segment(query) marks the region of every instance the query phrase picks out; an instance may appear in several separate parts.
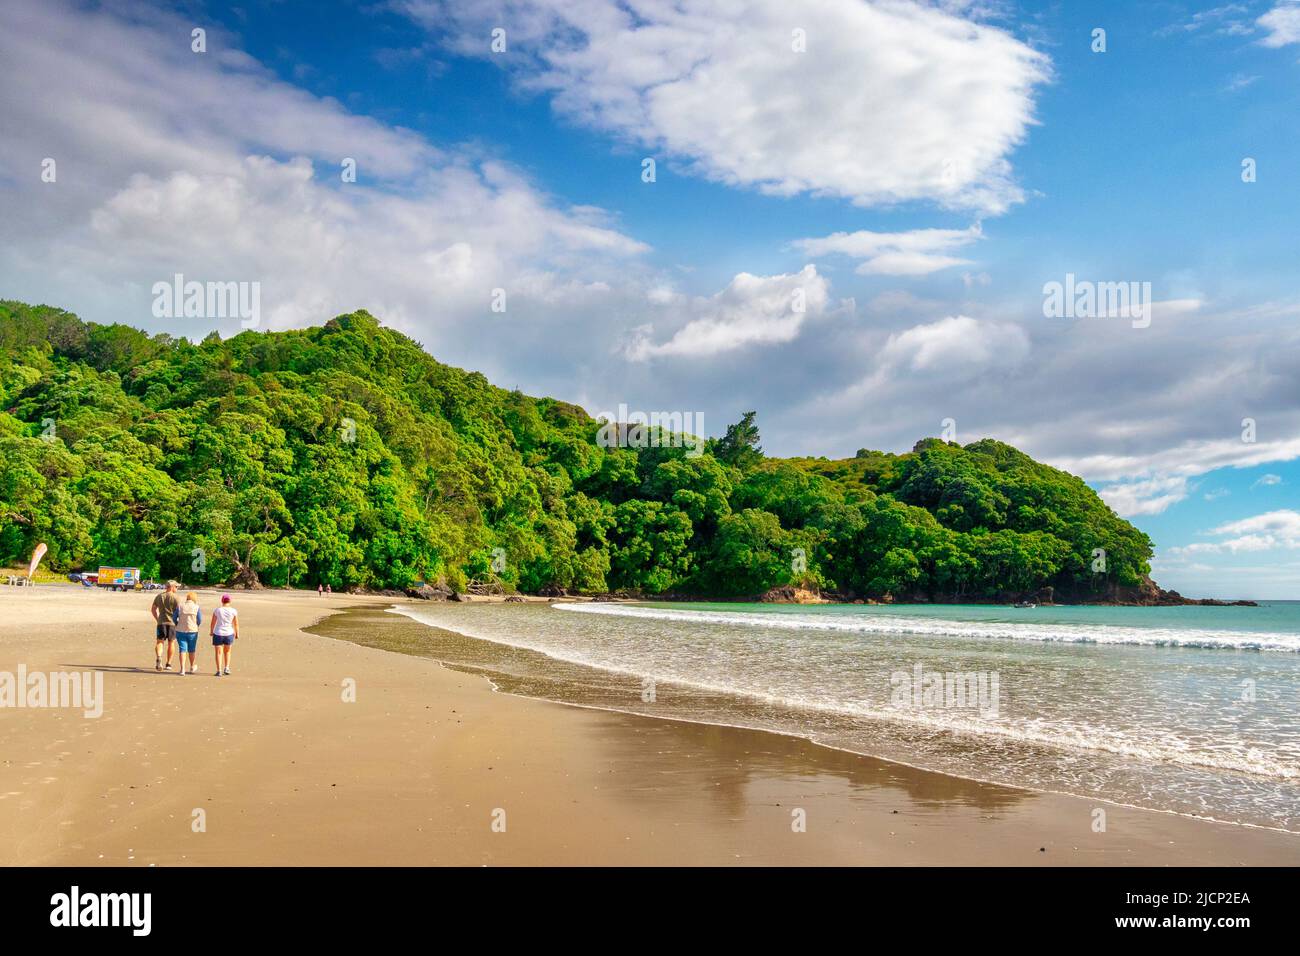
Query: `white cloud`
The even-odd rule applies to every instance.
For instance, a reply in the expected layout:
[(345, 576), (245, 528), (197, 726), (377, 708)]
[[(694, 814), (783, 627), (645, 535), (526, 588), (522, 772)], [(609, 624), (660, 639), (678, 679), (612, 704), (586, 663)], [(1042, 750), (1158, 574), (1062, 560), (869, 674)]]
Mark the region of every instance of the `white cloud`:
[(1147, 445), (1140, 451), (1131, 454), (1103, 453), (1079, 457), (1057, 459), (1058, 466), (1097, 480), (1116, 480), (1135, 475), (1161, 474), (1194, 477), (1224, 467), (1245, 468), (1300, 458), (1300, 437), (1250, 443), (1243, 443), (1238, 436), (1215, 439), (1199, 439), (1165, 444), (1159, 447)]
[(1261, 78), (1259, 75), (1238, 73), (1231, 77), (1223, 88), (1225, 92), (1235, 92), (1248, 87), (1252, 85)]
[(1211, 531), (1213, 535), (1265, 534), (1286, 542), (1288, 547), (1300, 547), (1300, 512), (1288, 509), (1281, 509), (1259, 515), (1222, 524)]
[[(279, 328), (320, 322), (333, 314), (366, 306), (397, 327), (427, 334), (435, 321), (442, 331), (487, 320), (493, 288), (506, 288), (510, 308), (591, 294), (646, 249), (595, 208), (558, 204), (510, 166), (476, 154), (438, 148), (412, 133), (361, 117), (279, 80), (210, 29), (206, 56), (190, 52), (188, 22), (159, 11), (131, 20), (51, 3), (12, 0), (0, 7), (0, 55), (9, 73), (0, 113), (0, 166), (16, 177), (0, 221), (0, 277), (9, 295), (72, 307), (87, 316), (147, 324), (153, 283), (179, 273), (200, 281), (260, 281), (264, 326)], [(172, 333), (201, 336), (217, 325), (236, 332), (238, 321), (190, 320), (195, 328), (169, 328)], [(56, 183), (40, 183), (40, 159), (48, 154), (58, 162)], [(340, 163), (346, 156), (357, 160), (358, 182), (343, 184)]]
[[(491, 0), (469, 4), (447, 0), (403, 0), (402, 7), (463, 54), (487, 56), (491, 28), (505, 25), (510, 50), (493, 61), (514, 68), (524, 88), (550, 93), (556, 110), (573, 120), (684, 161), (690, 171), (725, 183), (788, 196), (806, 192), (847, 198), (863, 206), (921, 200), (997, 214), (1023, 198), (1008, 159), (1033, 122), (1034, 92), (1049, 77), (1049, 59), (1004, 31), (913, 0), (810, 0), (794, 9), (784, 0), (753, 0), (724, 4), (706, 0)], [(795, 29), (805, 31), (807, 53), (793, 51)]]
[(1249, 9), (1245, 4), (1231, 3), (1225, 5), (1196, 12), (1185, 22), (1168, 26), (1157, 32), (1162, 35), (1180, 32), (1192, 33), (1203, 29), (1223, 35), (1242, 35), (1251, 32), (1249, 21), (1240, 19), (1249, 13)]
[(978, 320), (962, 314), (914, 327), (890, 336), (882, 352), (882, 358), (886, 364), (903, 366), (912, 371), (936, 370), (945, 373), (964, 366), (1013, 365), (1023, 360), (1029, 352), (1029, 340), (1022, 328), (1014, 324)]
[[(789, 342), (797, 337), (807, 317), (823, 314), (829, 299), (827, 281), (818, 274), (814, 266), (808, 264), (798, 273), (765, 277), (741, 273), (725, 289), (713, 296), (697, 298), (686, 304), (686, 310), (694, 316), (665, 342), (657, 345), (651, 341), (652, 329), (645, 329), (625, 351), (628, 358), (637, 361), (666, 356), (703, 358), (753, 345), (768, 345)], [(661, 292), (656, 290), (661, 304), (666, 304)]]
[(1277, 5), (1257, 19), (1256, 23), (1267, 32), (1260, 42), (1265, 46), (1274, 48), (1296, 43), (1300, 43), (1300, 3), (1284, 2)]
[(1170, 554), (1180, 555), (1214, 553), (1237, 553), (1284, 549), (1289, 550), (1300, 549), (1300, 512), (1288, 509), (1282, 509), (1247, 518), (1225, 523), (1209, 531), (1208, 535), (1227, 539), (1219, 542), (1199, 542), (1169, 549)]
[(840, 232), (825, 237), (796, 240), (792, 245), (808, 256), (815, 258), (836, 254), (864, 260), (855, 270), (858, 274), (911, 276), (926, 275), (955, 265), (969, 265), (971, 261), (947, 254), (951, 251), (983, 238), (979, 223), (965, 230), (941, 229), (921, 229), (904, 232), (884, 233), (862, 230), (851, 233)]
[[(1157, 515), (1187, 498), (1192, 489), (1188, 488), (1188, 482), (1201, 465), (1188, 467), (1184, 475), (1161, 475), (1138, 481), (1124, 481), (1101, 488), (1097, 491), (1122, 519), (1137, 515)], [(1191, 554), (1199, 551), (1238, 550), (1244, 547), (1228, 548), (1224, 545), (1188, 545)], [(1282, 475), (1266, 475), (1250, 487), (1282, 484)], [(1230, 492), (1224, 487), (1205, 494), (1205, 502), (1229, 496)], [(1223, 533), (1220, 528), (1211, 533)]]
[(1157, 301), (1150, 303), (1152, 321), (1161, 321), (1187, 315), (1199, 311), (1205, 303), (1201, 300), (1194, 298), (1182, 298)]
[(1098, 493), (1117, 514), (1125, 518), (1163, 513), (1170, 506), (1187, 498), (1187, 478), (1172, 476), (1109, 485), (1099, 489)]

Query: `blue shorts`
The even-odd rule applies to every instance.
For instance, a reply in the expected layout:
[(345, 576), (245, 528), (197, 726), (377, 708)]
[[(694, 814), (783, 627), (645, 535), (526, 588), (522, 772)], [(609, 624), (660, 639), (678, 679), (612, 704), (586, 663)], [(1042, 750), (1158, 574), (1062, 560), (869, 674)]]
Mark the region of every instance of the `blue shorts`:
[(192, 653), (196, 651), (198, 632), (178, 632), (175, 635), (181, 652)]
[(234, 635), (214, 635), (212, 637), (213, 646), (218, 646), (233, 645), (234, 641)]

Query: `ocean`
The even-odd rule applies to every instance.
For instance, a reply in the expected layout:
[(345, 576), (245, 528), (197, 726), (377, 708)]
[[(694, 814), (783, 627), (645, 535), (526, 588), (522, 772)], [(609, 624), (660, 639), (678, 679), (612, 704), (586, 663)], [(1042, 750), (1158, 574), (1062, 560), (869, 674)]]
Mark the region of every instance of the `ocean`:
[(805, 737), (824, 745), (976, 780), (1068, 794), (1241, 824), (1300, 831), (1300, 602), (1261, 602), (1260, 607), (1050, 607), (709, 604), (560, 603), (542, 604), (430, 604), (393, 609), (417, 621), (472, 639), (433, 655), (488, 674), (506, 691), (583, 705), (699, 722), (750, 727)]

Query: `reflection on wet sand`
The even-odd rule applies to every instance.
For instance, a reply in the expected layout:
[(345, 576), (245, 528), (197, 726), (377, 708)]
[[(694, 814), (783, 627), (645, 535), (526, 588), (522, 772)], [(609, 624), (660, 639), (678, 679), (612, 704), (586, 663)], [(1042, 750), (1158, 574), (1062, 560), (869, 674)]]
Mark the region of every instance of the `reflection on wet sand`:
[[(872, 791), (877, 802), (882, 792), (895, 791), (912, 812), (945, 813), (959, 805), (995, 814), (1035, 798), (1035, 793), (912, 768), (896, 763), (819, 745), (806, 739), (768, 731), (698, 722), (704, 714), (726, 712), (738, 723), (771, 723), (772, 716), (761, 703), (665, 683), (656, 685), (652, 701), (643, 700), (644, 688), (636, 678), (560, 661), (533, 651), (470, 638), (451, 631), (430, 627), (375, 606), (348, 610), (308, 630), (384, 650), (435, 659), (456, 670), (486, 675), (502, 692), (598, 709), (601, 733), (595, 735), (604, 762), (617, 772), (619, 797), (630, 802), (658, 803), (668, 796), (679, 799), (684, 791), (699, 794), (726, 819), (739, 817), (761, 791), (764, 779), (801, 783), (800, 792), (810, 795), (847, 785), (849, 796)], [(647, 761), (648, 753), (663, 758)]]

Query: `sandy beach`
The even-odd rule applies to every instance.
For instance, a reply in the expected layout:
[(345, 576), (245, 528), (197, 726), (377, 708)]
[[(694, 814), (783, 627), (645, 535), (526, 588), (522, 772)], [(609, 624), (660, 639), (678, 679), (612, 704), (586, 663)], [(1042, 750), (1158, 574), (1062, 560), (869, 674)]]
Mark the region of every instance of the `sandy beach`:
[[(355, 638), (366, 641), (367, 622), (395, 599), (273, 591), (235, 594), (242, 630), (230, 678), (214, 678), (210, 641), (200, 636), (198, 674), (155, 673), (149, 594), (118, 594), (47, 585), (0, 591), (0, 672), (103, 672), (103, 716), (52, 707), (0, 709), (0, 863), (7, 865), (574, 865), (595, 864), (1104, 865), (1294, 865), (1300, 861), (1300, 835), (1229, 825), (978, 783), (829, 749), (781, 735), (592, 710), (498, 693), (485, 677), (449, 669), (419, 653), (418, 640), (399, 653), (339, 639), (355, 621)], [(1092, 829), (1096, 807), (1106, 809), (1106, 832)], [(349, 609), (322, 629), (332, 636), (303, 630)], [(215, 605), (215, 592), (202, 591), (205, 611)]]

